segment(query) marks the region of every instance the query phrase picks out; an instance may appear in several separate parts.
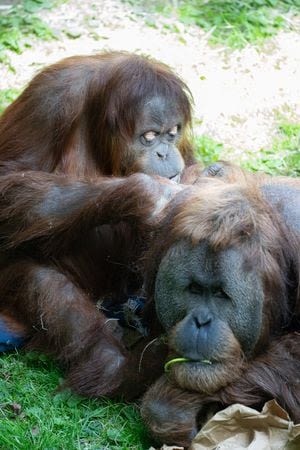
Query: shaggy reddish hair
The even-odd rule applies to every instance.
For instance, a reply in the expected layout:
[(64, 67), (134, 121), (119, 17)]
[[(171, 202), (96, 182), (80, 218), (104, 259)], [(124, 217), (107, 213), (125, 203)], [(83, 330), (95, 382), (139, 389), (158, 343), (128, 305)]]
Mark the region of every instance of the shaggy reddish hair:
[[(300, 235), (298, 230), (289, 225), (282, 212), (280, 202), (274, 206), (263, 193), (262, 186), (270, 186), (276, 184), (300, 189), (299, 180), (247, 176), (245, 173), (241, 181), (204, 178), (198, 180), (197, 186), (189, 188), (178, 194), (168, 206), (168, 212), (161, 225), (148, 256), (148, 265), (146, 269), (148, 294), (153, 307), (156, 275), (162, 258), (173, 244), (181, 240), (187, 240), (193, 245), (206, 241), (213, 251), (234, 247), (244, 255), (245, 269), (254, 266), (262, 278), (264, 294), (263, 318), (260, 339), (251, 355), (228, 365), (228, 371), (218, 373), (223, 379), (216, 384), (215, 390), (210, 387), (206, 392), (204, 382), (201, 390), (201, 383), (193, 388), (188, 380), (180, 379), (180, 386), (188, 385), (190, 389), (184, 390), (178, 386), (171, 375), (162, 377), (147, 393), (143, 401), (142, 414), (152, 433), (160, 442), (181, 445), (189, 445), (194, 432), (205, 419), (207, 411), (216, 410), (223, 406), (238, 403), (259, 408), (268, 400), (274, 398), (286, 409), (294, 421), (300, 422), (300, 391), (297, 377), (300, 367)], [(178, 364), (178, 376), (187, 376), (187, 371), (179, 372), (182, 365)], [(211, 373), (208, 367), (207, 374)]]

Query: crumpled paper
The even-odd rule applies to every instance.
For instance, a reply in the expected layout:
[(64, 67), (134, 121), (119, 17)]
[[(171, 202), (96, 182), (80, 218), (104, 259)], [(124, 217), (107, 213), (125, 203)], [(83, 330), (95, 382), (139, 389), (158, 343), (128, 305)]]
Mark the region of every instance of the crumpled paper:
[[(244, 406), (240, 404), (234, 404), (215, 414), (203, 427), (194, 439), (189, 450), (239, 450), (243, 449), (252, 450), (300, 450), (300, 424), (295, 425), (290, 419), (286, 411), (277, 404), (276, 400), (271, 400), (264, 405), (263, 410), (259, 412), (249, 407)], [(172, 446), (164, 446), (160, 449), (167, 450), (180, 450), (184, 447)]]

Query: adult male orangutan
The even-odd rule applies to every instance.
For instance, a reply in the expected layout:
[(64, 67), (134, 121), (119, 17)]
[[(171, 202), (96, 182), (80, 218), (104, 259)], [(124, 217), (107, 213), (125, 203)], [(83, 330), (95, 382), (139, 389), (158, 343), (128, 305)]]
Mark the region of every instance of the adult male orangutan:
[(147, 297), (159, 320), (169, 348), (165, 374), (149, 389), (143, 400), (142, 415), (154, 437), (160, 442), (187, 446), (210, 413), (230, 404), (239, 403), (260, 409), (266, 401), (275, 398), (295, 422), (300, 422), (300, 187), (300, 179), (257, 176), (223, 163), (209, 168), (204, 173), (218, 178), (198, 178), (196, 185), (178, 193), (165, 209), (165, 216), (152, 243), (145, 272)]

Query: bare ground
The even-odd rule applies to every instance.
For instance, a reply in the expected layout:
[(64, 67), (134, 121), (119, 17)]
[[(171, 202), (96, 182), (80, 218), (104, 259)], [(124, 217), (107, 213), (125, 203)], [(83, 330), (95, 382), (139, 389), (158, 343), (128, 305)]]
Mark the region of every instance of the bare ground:
[[(195, 125), (197, 132), (208, 135), (232, 149), (231, 157), (241, 158), (244, 151), (257, 151), (261, 148), (270, 146), (277, 132), (277, 126), (282, 117), (292, 122), (300, 122), (300, 19), (294, 18), (294, 32), (281, 32), (275, 37), (267, 41), (263, 47), (248, 46), (242, 50), (230, 51), (224, 47), (213, 47), (207, 43), (209, 35), (196, 27), (185, 27), (173, 17), (161, 18), (135, 10), (118, 0), (72, 0), (51, 11), (42, 11), (39, 16), (56, 31), (58, 39), (50, 42), (31, 40), (32, 47), (27, 49), (20, 55), (10, 54), (12, 64), (16, 70), (15, 75), (4, 66), (0, 66), (0, 89), (23, 87), (37, 71), (44, 66), (70, 55), (95, 53), (104, 50), (126, 50), (149, 55), (168, 64), (186, 81), (194, 96)], [(144, 25), (150, 22), (152, 26)]]

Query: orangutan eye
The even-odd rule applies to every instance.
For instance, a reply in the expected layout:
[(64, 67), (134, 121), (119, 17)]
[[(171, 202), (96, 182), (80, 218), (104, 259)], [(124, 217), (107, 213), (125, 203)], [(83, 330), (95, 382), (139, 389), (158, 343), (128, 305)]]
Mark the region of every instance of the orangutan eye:
[(193, 283), (192, 281), (188, 287), (190, 293), (197, 295), (201, 295), (200, 296), (204, 294), (204, 290), (203, 286), (198, 283), (193, 281)]
[(173, 138), (178, 134), (178, 125), (175, 126), (168, 131), (169, 136)]
[(152, 142), (156, 139), (157, 133), (154, 131), (149, 131), (145, 133), (144, 132), (143, 137), (147, 143), (151, 143)]
[(228, 294), (222, 289), (220, 288), (215, 288), (217, 289), (213, 289), (212, 292), (213, 296), (218, 298), (223, 299), (229, 300), (230, 298)]

